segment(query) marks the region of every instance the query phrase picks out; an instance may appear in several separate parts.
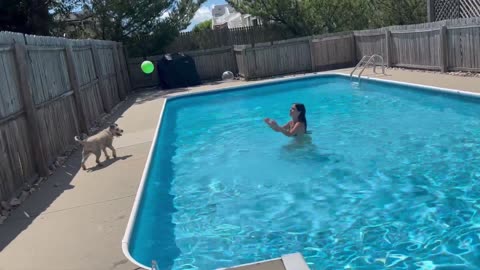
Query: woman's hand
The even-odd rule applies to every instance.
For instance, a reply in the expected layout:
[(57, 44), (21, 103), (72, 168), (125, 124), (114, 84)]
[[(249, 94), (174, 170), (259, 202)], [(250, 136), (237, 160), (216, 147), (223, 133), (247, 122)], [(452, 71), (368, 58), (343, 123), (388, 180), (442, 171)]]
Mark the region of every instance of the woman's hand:
[(269, 118), (265, 118), (264, 120), (266, 124), (267, 123), (273, 130), (278, 131), (279, 131), (279, 127), (276, 121)]

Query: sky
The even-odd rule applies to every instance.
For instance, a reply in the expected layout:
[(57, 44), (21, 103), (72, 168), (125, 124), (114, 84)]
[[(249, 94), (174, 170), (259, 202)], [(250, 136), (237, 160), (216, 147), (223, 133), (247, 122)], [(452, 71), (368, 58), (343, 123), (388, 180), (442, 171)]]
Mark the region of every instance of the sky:
[(208, 19), (212, 19), (212, 15), (211, 11), (214, 5), (225, 4), (226, 4), (225, 0), (207, 0), (199, 9), (196, 13), (189, 26), (185, 31), (190, 31), (195, 25)]

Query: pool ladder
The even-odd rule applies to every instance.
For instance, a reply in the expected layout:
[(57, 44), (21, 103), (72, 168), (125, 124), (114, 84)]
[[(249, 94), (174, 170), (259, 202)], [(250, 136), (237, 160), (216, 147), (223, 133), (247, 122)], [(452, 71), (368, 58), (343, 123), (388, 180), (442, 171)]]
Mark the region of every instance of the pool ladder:
[(160, 270), (156, 261), (157, 260), (152, 260), (152, 263), (151, 270)]
[(385, 67), (383, 57), (377, 54), (372, 54), (374, 55), (366, 55), (362, 57), (362, 58), (355, 67), (350, 74), (350, 80), (352, 80), (353, 75), (356, 70), (364, 64), (363, 67), (358, 76), (358, 82), (360, 82), (361, 76), (364, 71), (369, 65), (373, 64), (373, 70), (377, 75), (376, 69), (378, 62), (377, 64), (377, 59), (379, 59), (381, 63), (382, 69), (382, 75), (386, 75), (385, 71)]

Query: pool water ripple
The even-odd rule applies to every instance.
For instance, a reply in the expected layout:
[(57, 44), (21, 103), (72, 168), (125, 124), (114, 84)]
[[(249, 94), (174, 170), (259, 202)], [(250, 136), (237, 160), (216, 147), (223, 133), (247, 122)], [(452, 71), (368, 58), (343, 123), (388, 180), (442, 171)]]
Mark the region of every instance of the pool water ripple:
[[(255, 89), (169, 101), (161, 134), (162, 147), (157, 147), (152, 166), (158, 167), (149, 177), (137, 222), (131, 251), (134, 257), (147, 265), (153, 259), (168, 261), (161, 266), (165, 269), (212, 269), (276, 257), (293, 252), (301, 252), (312, 269), (480, 269), (480, 117), (480, 102), (379, 83), (365, 83), (355, 90), (346, 78), (326, 77), (259, 87)], [(282, 123), (288, 121), (288, 109), (293, 101), (306, 104), (310, 140), (299, 141), (271, 131), (261, 120), (270, 116)], [(164, 238), (150, 239), (153, 233), (158, 234), (165, 230), (171, 234), (166, 245)], [(168, 201), (172, 206), (167, 215), (160, 215)]]

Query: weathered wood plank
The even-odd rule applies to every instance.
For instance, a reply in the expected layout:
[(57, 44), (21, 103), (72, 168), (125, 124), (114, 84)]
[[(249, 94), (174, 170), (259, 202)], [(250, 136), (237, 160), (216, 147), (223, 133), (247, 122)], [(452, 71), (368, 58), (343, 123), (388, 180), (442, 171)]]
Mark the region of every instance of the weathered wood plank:
[(36, 174), (36, 166), (33, 152), (30, 143), (30, 128), (25, 114), (20, 114), (18, 117), (7, 122), (0, 124), (0, 160), (3, 160), (0, 163), (0, 200), (7, 200), (11, 198), (24, 183), (32, 182)]
[(0, 119), (0, 125), (4, 124), (10, 121), (14, 120), (19, 117), (23, 115), (25, 113), (22, 109), (21, 111), (19, 111), (15, 113), (11, 114), (8, 116)]
[(69, 95), (69, 96), (62, 98), (48, 104), (48, 106), (43, 106), (37, 109), (37, 113), (39, 121), (40, 132), (40, 139), (42, 144), (47, 146), (46, 151), (46, 159), (49, 163), (53, 162), (58, 155), (62, 154), (66, 147), (74, 143), (74, 137), (80, 133), (79, 125), (77, 117), (77, 110), (73, 95)]
[[(96, 72), (90, 40), (76, 41), (59, 38), (25, 35), (16, 33), (0, 32), (0, 160), (0, 200), (9, 199), (23, 184), (32, 180), (37, 175), (48, 175), (48, 165), (70, 145), (74, 142), (73, 137), (87, 128), (88, 124), (79, 124), (83, 114), (87, 123), (92, 123), (104, 113), (99, 82)], [(104, 76), (105, 80), (113, 80), (121, 71), (120, 66)], [(96, 43), (100, 49), (112, 50), (112, 42), (101, 41)], [(118, 85), (109, 85), (104, 91), (118, 92)], [(119, 53), (114, 60), (111, 54), (102, 57), (110, 57), (110, 63), (121, 60)]]
[(315, 52), (314, 55), (315, 70), (323, 70), (335, 68), (339, 68), (351, 66), (355, 62), (354, 45), (354, 38), (352, 34), (348, 34), (337, 38), (333, 38), (317, 39), (312, 40), (312, 47)]
[(73, 51), (71, 45), (67, 45), (66, 52), (66, 57), (69, 77), (73, 91), (74, 99), (78, 113), (79, 127), (81, 132), (88, 133), (88, 126), (85, 113), (83, 108), (85, 107), (82, 104), (80, 88), (80, 84), (78, 80), (74, 56), (73, 55)]
[(15, 79), (17, 75), (15, 68), (15, 61), (13, 49), (6, 51), (0, 52), (0, 79), (0, 97), (0, 119), (14, 113), (18, 112), (21, 108), (21, 100), (19, 94), (19, 88), (18, 81)]
[(437, 29), (426, 32), (391, 32), (391, 45), (392, 51), (391, 55), (393, 60), (392, 64), (397, 66), (402, 65), (436, 67), (440, 67), (440, 58), (435, 57), (436, 51), (440, 51), (440, 46), (439, 39), (440, 31)]
[(254, 78), (258, 78), (294, 73), (310, 71), (312, 67), (309, 40), (305, 40), (279, 44), (275, 44), (270, 46), (250, 48), (246, 49), (247, 55), (248, 69), (249, 77)]
[(17, 74), (17, 78), (19, 83), (21, 96), (22, 97), (23, 107), (25, 111), (29, 129), (27, 136), (29, 136), (30, 144), (33, 150), (33, 155), (38, 173), (43, 176), (48, 175), (49, 171), (46, 156), (46, 145), (41, 142), (39, 122), (40, 117), (37, 114), (35, 107), (34, 100), (31, 93), (29, 70), (27, 66), (27, 59), (26, 61), (27, 52), (24, 44), (19, 43), (15, 43), (14, 47), (15, 49), (15, 58), (16, 62), (15, 64)]
[(110, 99), (110, 104), (112, 107), (119, 103), (120, 101), (118, 86), (115, 75), (116, 73), (114, 63), (113, 47), (111, 46), (101, 48), (97, 51), (100, 59), (101, 67), (101, 71), (103, 75), (104, 81), (105, 86), (108, 92), (108, 95)]
[(185, 53), (193, 57), (197, 71), (201, 80), (207, 80), (220, 79), (224, 71), (232, 71), (235, 75), (238, 71), (237, 67), (235, 64), (235, 60), (232, 53), (232, 49), (230, 48), (227, 50), (225, 50), (214, 53), (203, 55), (197, 53), (193, 54)]
[[(442, 26), (440, 30), (440, 34), (438, 38), (439, 46), (438, 44), (439, 54), (439, 58), (440, 69), (442, 72), (446, 72), (448, 67), (448, 50), (447, 46), (448, 46), (447, 34), (447, 30), (446, 26)], [(429, 57), (433, 58), (432, 56)]]
[(480, 44), (480, 27), (465, 27), (463, 28), (447, 28), (447, 50), (448, 68), (450, 69), (470, 71), (480, 68), (480, 56), (478, 52)]
[(128, 72), (127, 61), (126, 54), (125, 56), (126, 51), (122, 44), (120, 43), (119, 42), (118, 47), (119, 47), (120, 59), (122, 73), (122, 77), (124, 81), (125, 88), (128, 95), (131, 91), (131, 84), (129, 78), (130, 76)]
[[(361, 35), (355, 34), (355, 40), (357, 63), (364, 55), (371, 55), (376, 54), (381, 55), (384, 59), (386, 56), (385, 51), (386, 45), (385, 32), (381, 32), (379, 33), (375, 33), (371, 35), (367, 35), (365, 34)], [(396, 46), (393, 43), (392, 46)]]
[(109, 92), (105, 84), (104, 74), (102, 70), (102, 66), (100, 56), (98, 52), (97, 46), (93, 43), (91, 49), (92, 50), (95, 69), (96, 78), (98, 81), (99, 89), (102, 101), (104, 111), (108, 113), (110, 113), (113, 107)]
[(99, 91), (99, 81), (96, 75), (92, 49), (90, 44), (85, 45), (84, 43), (77, 42), (79, 47), (74, 47), (73, 50), (75, 65), (80, 86), (80, 97), (87, 124), (90, 126), (104, 113), (102, 98)]
[(68, 71), (66, 62), (65, 47), (68, 43), (67, 39), (61, 38), (45, 37), (41, 36), (25, 35), (25, 38), (28, 45), (27, 49), (30, 62), (30, 71), (32, 75), (30, 78), (31, 82), (32, 92), (35, 104), (39, 104), (51, 99), (71, 90), (71, 84), (69, 80)]
[(238, 69), (238, 74), (242, 77), (246, 77), (246, 67), (245, 58), (245, 54), (243, 49), (235, 49), (234, 51), (235, 53), (236, 61)]
[(113, 64), (116, 77), (116, 83), (118, 87), (118, 93), (119, 99), (123, 101), (126, 97), (126, 91), (122, 77), (120, 64), (118, 48), (117, 49), (117, 44), (113, 44), (113, 51), (112, 55), (113, 60)]

